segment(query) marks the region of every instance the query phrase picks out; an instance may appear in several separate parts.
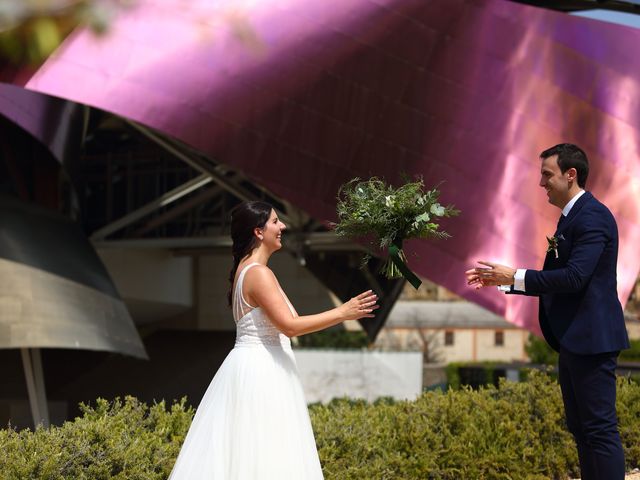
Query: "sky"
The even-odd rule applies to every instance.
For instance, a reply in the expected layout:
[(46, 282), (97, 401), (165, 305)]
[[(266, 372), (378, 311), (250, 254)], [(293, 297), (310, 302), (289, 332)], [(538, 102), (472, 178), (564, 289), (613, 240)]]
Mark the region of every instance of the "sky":
[[(573, 15), (585, 17), (633, 27), (640, 29), (640, 15), (609, 10), (593, 9), (595, 10), (590, 10), (571, 13)], [(631, 0), (630, 3), (640, 4), (640, 0)]]

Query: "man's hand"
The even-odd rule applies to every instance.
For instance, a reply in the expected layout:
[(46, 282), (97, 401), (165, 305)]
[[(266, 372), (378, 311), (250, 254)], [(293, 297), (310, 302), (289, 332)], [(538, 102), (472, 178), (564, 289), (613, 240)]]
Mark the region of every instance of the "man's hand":
[(513, 285), (516, 269), (511, 267), (486, 261), (479, 261), (478, 263), (486, 267), (477, 267), (466, 271), (467, 281), (468, 285), (473, 286), (477, 289), (488, 286)]

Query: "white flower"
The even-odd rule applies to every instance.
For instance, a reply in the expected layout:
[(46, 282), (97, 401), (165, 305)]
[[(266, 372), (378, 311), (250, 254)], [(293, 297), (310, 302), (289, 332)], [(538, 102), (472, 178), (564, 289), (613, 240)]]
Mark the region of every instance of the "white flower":
[(426, 212), (425, 212), (420, 215), (416, 216), (415, 219), (416, 224), (418, 224), (421, 222), (428, 222), (430, 218), (429, 214)]
[(445, 212), (445, 208), (438, 203), (434, 203), (431, 207), (430, 209), (431, 213), (437, 216), (443, 216)]
[(395, 202), (394, 201), (394, 196), (392, 195), (387, 195), (389, 196), (385, 196), (385, 206), (389, 208), (393, 207)]

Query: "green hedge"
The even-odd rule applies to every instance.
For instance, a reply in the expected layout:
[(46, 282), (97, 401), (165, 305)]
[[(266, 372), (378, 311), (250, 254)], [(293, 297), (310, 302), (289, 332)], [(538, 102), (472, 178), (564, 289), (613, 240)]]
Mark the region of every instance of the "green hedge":
[(640, 362), (640, 339), (634, 339), (630, 341), (630, 348), (621, 352), (619, 357), (619, 361), (631, 361)]
[[(579, 472), (576, 450), (571, 435), (565, 430), (561, 396), (557, 382), (544, 373), (531, 370), (526, 383), (501, 382), (498, 388), (489, 387), (474, 391), (468, 389), (426, 392), (417, 401), (407, 402), (369, 404), (344, 400), (336, 401), (327, 406), (315, 406), (312, 416), (326, 479), (539, 479), (577, 477)], [(640, 466), (640, 387), (621, 377), (618, 387), (618, 412), (628, 468)]]
[(348, 331), (341, 327), (337, 328), (332, 328), (298, 337), (298, 347), (309, 348), (344, 349), (359, 349), (366, 348), (369, 344), (369, 340), (365, 331)]
[[(535, 364), (550, 365), (557, 365), (558, 355), (544, 340), (534, 335), (530, 334), (527, 342), (525, 346), (525, 350), (531, 362)], [(630, 339), (630, 348), (625, 350), (621, 351), (618, 360), (620, 362), (640, 362), (640, 339)]]
[(558, 353), (553, 350), (544, 339), (538, 337), (532, 334), (529, 334), (527, 342), (525, 345), (525, 351), (532, 364), (549, 365), (555, 366), (558, 362)]
[(495, 376), (498, 363), (488, 361), (486, 362), (453, 362), (446, 365), (445, 372), (448, 388), (456, 390), (462, 387), (470, 385), (480, 386), (497, 385), (498, 381)]
[(109, 479), (126, 480), (160, 480), (168, 477), (192, 418), (194, 411), (186, 405), (184, 400), (171, 406), (167, 413), (164, 402), (149, 407), (132, 397), (127, 397), (124, 402), (116, 400), (112, 403), (99, 399), (93, 408), (81, 404), (82, 416), (59, 427), (39, 428), (34, 432), (27, 430), (17, 431), (10, 429), (0, 430), (0, 479), (5, 480), (45, 480), (104, 480)]
[[(337, 400), (327, 405), (313, 405), (310, 410), (326, 480), (495, 479), (562, 479), (578, 475), (577, 455), (571, 437), (564, 427), (561, 399), (558, 384), (546, 374), (532, 371), (527, 382), (517, 383), (502, 382), (499, 387), (472, 391), (468, 389), (426, 392), (416, 401), (395, 402), (387, 399), (370, 404), (363, 401)], [(122, 402), (110, 403), (99, 400), (94, 408), (85, 407), (81, 417), (60, 427), (27, 431), (0, 430), (0, 479), (162, 479), (167, 477), (188, 427), (193, 411), (182, 402), (172, 406), (168, 413), (162, 403), (148, 408), (131, 397)], [(618, 385), (618, 410), (628, 469), (640, 466), (640, 386), (621, 378)]]

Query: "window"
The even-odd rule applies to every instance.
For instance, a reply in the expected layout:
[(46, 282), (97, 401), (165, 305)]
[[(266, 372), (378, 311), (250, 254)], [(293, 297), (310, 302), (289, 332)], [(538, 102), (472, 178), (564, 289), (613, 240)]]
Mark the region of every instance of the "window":
[(450, 346), (454, 345), (454, 332), (452, 331), (445, 331), (444, 344), (446, 346)]
[(504, 346), (504, 332), (502, 331), (495, 331), (495, 333), (494, 342), (495, 346)]

